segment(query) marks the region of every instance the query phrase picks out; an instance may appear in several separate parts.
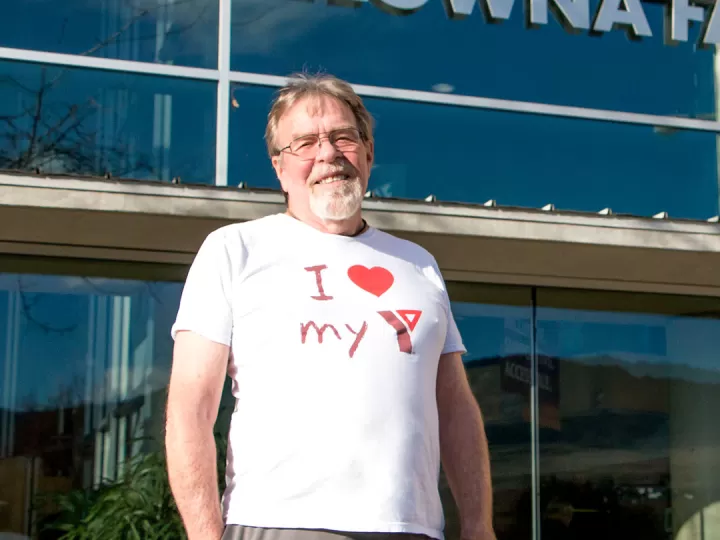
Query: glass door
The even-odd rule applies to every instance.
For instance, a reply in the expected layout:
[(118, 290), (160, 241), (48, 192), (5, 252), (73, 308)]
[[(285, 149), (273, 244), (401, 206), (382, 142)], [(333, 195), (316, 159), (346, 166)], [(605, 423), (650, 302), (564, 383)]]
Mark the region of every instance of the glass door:
[(544, 365), (554, 391), (547, 402), (547, 416), (539, 420), (539, 452), (541, 537), (545, 539), (682, 540), (710, 540), (720, 538), (720, 422), (716, 419), (720, 410), (720, 299), (604, 292), (538, 289), (536, 315), (536, 353), (541, 385)]

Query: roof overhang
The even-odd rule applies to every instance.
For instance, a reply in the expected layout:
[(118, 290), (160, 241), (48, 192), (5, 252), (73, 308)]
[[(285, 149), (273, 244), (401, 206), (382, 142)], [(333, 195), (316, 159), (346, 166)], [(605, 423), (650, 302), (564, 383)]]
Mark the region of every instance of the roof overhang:
[[(522, 284), (668, 292), (720, 296), (720, 224), (714, 223), (570, 213), (419, 201), (365, 199), (364, 215), (373, 226), (420, 243), (435, 255), (447, 279)], [(160, 263), (188, 266), (206, 233), (228, 223), (244, 221), (285, 210), (281, 192), (140, 182), (8, 174), (0, 174), (0, 253), (5, 254)]]

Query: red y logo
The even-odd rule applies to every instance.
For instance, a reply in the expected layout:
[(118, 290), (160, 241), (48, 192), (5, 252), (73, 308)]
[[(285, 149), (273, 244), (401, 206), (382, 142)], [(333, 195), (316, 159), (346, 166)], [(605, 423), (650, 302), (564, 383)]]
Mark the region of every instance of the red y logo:
[(392, 311), (382, 311), (378, 312), (388, 324), (396, 330), (398, 344), (400, 351), (408, 354), (412, 354), (413, 350), (410, 334), (416, 326), (422, 313), (420, 310), (397, 310), (397, 314), (402, 318), (402, 322)]

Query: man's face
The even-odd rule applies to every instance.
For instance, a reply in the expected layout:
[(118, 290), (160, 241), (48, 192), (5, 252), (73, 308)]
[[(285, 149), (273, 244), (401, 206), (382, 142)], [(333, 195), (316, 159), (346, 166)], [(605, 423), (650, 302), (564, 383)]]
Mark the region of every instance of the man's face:
[(281, 149), (298, 138), (307, 135), (320, 135), (321, 143), (314, 158), (304, 159), (287, 150), (272, 158), (272, 163), (284, 191), (288, 193), (288, 209), (300, 219), (312, 219), (311, 214), (322, 221), (344, 221), (358, 214), (367, 186), (373, 159), (373, 144), (362, 140), (356, 147), (340, 151), (325, 137), (337, 129), (357, 127), (355, 118), (349, 107), (338, 100), (328, 96), (303, 98), (285, 112), (278, 124), (275, 143)]

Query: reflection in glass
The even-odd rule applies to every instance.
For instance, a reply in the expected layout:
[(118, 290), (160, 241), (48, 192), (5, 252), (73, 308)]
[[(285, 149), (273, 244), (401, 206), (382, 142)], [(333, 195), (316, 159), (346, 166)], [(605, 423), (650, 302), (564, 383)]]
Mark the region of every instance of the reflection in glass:
[[(714, 540), (720, 533), (720, 432), (715, 418), (720, 407), (720, 299), (551, 289), (537, 289), (534, 307), (530, 288), (448, 282), (452, 308), (469, 353), (463, 358), (473, 392), (484, 414), (491, 454), (494, 495), (494, 518), (499, 540), (530, 540), (532, 533), (532, 468), (529, 382), (532, 354), (536, 354), (539, 407), (538, 412), (541, 534), (543, 539)], [(28, 533), (33, 519), (41, 523), (46, 514), (27, 503), (38, 495), (88, 489), (123, 473), (126, 458), (156, 451), (161, 440), (166, 387), (171, 363), (172, 343), (169, 331), (178, 306), (182, 283), (0, 273), (0, 532)], [(444, 475), (440, 484), (448, 540), (459, 539), (458, 515)], [(216, 431), (225, 435), (234, 401), (227, 380)]]
[(433, 106), (387, 100), (367, 99), (367, 105), (377, 121), (375, 164), (370, 188), (382, 196), (423, 198), (432, 193), (440, 200), (482, 203), (492, 198), (502, 205), (538, 208), (553, 202), (558, 209), (596, 212), (608, 206), (618, 213), (650, 216), (664, 210), (674, 217), (705, 219), (718, 214), (717, 136), (711, 133), (663, 130), (651, 127), (452, 107)]
[[(422, 199), (433, 193), (441, 201), (481, 203), (493, 198), (501, 205), (538, 208), (553, 202), (558, 209), (596, 212), (609, 206), (614, 212), (648, 216), (667, 210), (672, 218), (707, 219), (718, 214), (717, 135), (712, 133), (673, 130), (641, 126), (405, 102), (387, 99), (365, 98), (365, 103), (377, 122), (374, 163), (369, 188), (379, 197)], [(233, 97), (237, 105), (231, 112), (229, 184), (244, 182), (251, 187), (280, 188), (268, 159), (262, 136), (274, 89), (236, 85), (233, 89)]]
[[(532, 30), (525, 28), (523, 2), (505, 3), (512, 8), (510, 19), (499, 24), (487, 24), (480, 10), (487, 2), (456, 2), (473, 8), (471, 16), (451, 20), (446, 13), (447, 2), (430, 0), (412, 14), (402, 16), (380, 7), (391, 2), (338, 2), (283, 0), (233, 0), (232, 70), (284, 75), (304, 70), (329, 72), (356, 83), (546, 103), (710, 119), (716, 118), (714, 71), (716, 49), (696, 47), (700, 24), (690, 28), (688, 41), (672, 46), (664, 45), (663, 32), (665, 24), (663, 3), (641, 2), (653, 36), (632, 42), (620, 28), (592, 38), (585, 30), (574, 36), (563, 29), (550, 9), (549, 23)], [(596, 12), (602, 0), (590, 0), (590, 20)]]
[(242, 183), (251, 188), (281, 189), (274, 172), (264, 140), (265, 129), (271, 102), (277, 89), (268, 87), (233, 84), (231, 88), (231, 100), (232, 106), (230, 110), (229, 133), (228, 185), (236, 186)]
[(716, 418), (720, 405), (720, 300), (665, 297), (662, 303), (641, 295), (538, 290), (537, 329), (537, 359), (555, 366), (551, 380), (560, 387), (552, 406), (553, 422), (540, 424), (540, 453), (542, 538), (560, 538), (636, 540), (709, 540), (720, 537), (720, 479), (720, 432)]
[(171, 64), (194, 67), (214, 68), (217, 64), (218, 0), (96, 0), (24, 0), (19, 2), (4, 2), (0, 19), (0, 46), (127, 60)]
[(27, 533), (32, 522), (45, 516), (33, 514), (32, 498), (46, 493), (64, 493), (98, 486), (101, 481), (115, 479), (122, 473), (125, 460), (139, 453), (161, 448), (166, 389), (169, 376), (172, 346), (169, 329), (178, 305), (182, 284), (90, 278), (8, 274), (0, 274), (0, 441), (0, 532)]
[(177, 176), (185, 183), (214, 183), (216, 101), (214, 84), (206, 82), (186, 80), (0, 61), (0, 169), (27, 171), (37, 169), (44, 173), (124, 177), (136, 179), (169, 181)]
[[(499, 540), (530, 540), (532, 528), (531, 515), (531, 467), (529, 389), (531, 310), (530, 288), (509, 288), (450, 283), (448, 287), (452, 300), (452, 309), (468, 352), (463, 359), (472, 389), (484, 416), (490, 450), (494, 501), (494, 522)], [(441, 495), (446, 518), (445, 537), (449, 540), (459, 540), (460, 532), (457, 511), (444, 474), (441, 478)]]

